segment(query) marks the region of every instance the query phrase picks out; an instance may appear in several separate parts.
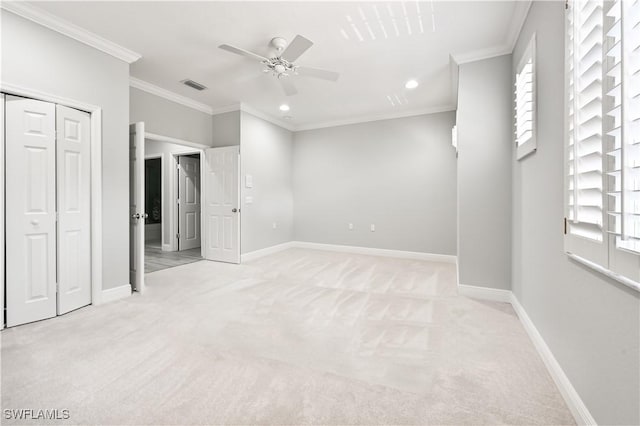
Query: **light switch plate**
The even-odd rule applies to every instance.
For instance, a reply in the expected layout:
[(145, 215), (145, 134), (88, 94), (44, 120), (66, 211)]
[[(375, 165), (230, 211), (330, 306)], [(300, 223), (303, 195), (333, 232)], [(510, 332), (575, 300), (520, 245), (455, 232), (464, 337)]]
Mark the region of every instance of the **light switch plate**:
[(248, 188), (253, 188), (253, 179), (252, 175), (247, 174), (246, 176), (245, 174), (245, 187)]
[(252, 204), (253, 202), (253, 197), (251, 196), (246, 196), (245, 199), (245, 204)]

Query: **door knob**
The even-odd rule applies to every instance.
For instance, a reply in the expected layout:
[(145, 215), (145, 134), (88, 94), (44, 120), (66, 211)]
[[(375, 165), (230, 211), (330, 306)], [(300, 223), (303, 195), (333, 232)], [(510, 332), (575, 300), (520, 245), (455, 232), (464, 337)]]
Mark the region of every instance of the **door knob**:
[(39, 225), (39, 221), (35, 219), (33, 219), (32, 218), (31, 223), (33, 226), (37, 226)]
[(235, 213), (239, 210), (237, 208), (233, 208), (232, 211), (234, 213)]
[(132, 219), (139, 219), (141, 218), (141, 214), (140, 213), (136, 213), (131, 215)]

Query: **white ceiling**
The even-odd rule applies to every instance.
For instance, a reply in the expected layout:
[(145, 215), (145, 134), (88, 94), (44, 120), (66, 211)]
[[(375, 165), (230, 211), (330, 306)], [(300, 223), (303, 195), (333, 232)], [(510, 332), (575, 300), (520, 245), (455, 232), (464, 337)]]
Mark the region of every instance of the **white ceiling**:
[[(505, 1), (345, 2), (32, 2), (36, 6), (142, 55), (141, 59), (131, 65), (131, 76), (208, 105), (215, 110), (243, 103), (268, 116), (282, 120), (284, 115), (290, 115), (289, 126), (301, 128), (335, 122), (449, 109), (454, 105), (450, 55), (460, 62), (476, 58), (510, 52), (526, 11), (525, 2)], [(299, 33), (315, 43), (295, 64), (334, 70), (342, 75), (337, 83), (293, 75), (299, 94), (289, 97), (284, 95), (275, 78), (262, 72), (261, 64), (216, 48), (222, 43), (230, 44), (268, 56), (270, 39), (277, 36), (290, 40)], [(207, 86), (208, 90), (199, 93), (179, 82), (187, 77)], [(411, 91), (404, 88), (404, 83), (411, 78), (417, 79), (421, 86)], [(277, 109), (281, 103), (289, 103), (291, 111), (284, 114)], [(361, 42), (348, 19), (363, 37)], [(397, 32), (391, 14), (395, 17)]]

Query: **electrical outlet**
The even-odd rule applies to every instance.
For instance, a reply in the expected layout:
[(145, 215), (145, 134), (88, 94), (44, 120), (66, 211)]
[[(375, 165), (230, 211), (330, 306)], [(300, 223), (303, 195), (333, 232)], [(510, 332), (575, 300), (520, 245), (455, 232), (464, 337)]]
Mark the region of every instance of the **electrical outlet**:
[(370, 227), (371, 232), (375, 232), (375, 224), (371, 224)]
[(351, 230), (355, 229), (354, 228), (354, 227), (353, 223), (349, 223), (348, 225), (348, 229)]

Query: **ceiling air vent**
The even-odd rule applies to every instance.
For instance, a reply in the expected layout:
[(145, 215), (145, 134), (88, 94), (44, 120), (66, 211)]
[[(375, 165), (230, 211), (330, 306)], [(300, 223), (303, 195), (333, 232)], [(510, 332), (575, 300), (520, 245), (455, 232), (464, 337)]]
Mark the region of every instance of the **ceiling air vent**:
[(180, 81), (185, 85), (197, 90), (200, 91), (207, 89), (207, 87), (201, 84), (189, 79), (185, 79), (187, 80)]

